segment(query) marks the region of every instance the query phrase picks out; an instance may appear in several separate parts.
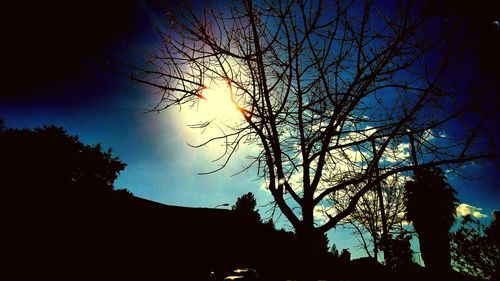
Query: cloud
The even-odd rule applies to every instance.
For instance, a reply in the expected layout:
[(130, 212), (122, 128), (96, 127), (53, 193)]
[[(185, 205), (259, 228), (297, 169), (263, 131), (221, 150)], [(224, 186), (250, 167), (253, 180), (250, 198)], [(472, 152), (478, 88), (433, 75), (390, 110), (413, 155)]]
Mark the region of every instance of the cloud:
[(432, 129), (429, 129), (425, 131), (422, 136), (423, 140), (428, 141), (429, 141), (435, 138), (434, 134), (435, 134)]
[(329, 219), (329, 216), (333, 216), (334, 214), (334, 209), (332, 208), (328, 208), (322, 205), (323, 204), (319, 204), (315, 206), (313, 212), (314, 219), (316, 224), (321, 225), (325, 224)]
[(262, 190), (266, 190), (266, 192), (269, 188), (268, 185), (266, 181), (262, 181), (260, 185), (260, 189)]
[(407, 159), (411, 156), (410, 155), (409, 151), (410, 145), (409, 143), (399, 143), (393, 148), (387, 147), (385, 152), (383, 156), (383, 160), (387, 162), (394, 163)]
[(464, 216), (469, 215), (476, 218), (485, 218), (488, 216), (485, 214), (481, 213), (482, 209), (482, 208), (475, 207), (464, 203), (462, 203), (456, 208), (457, 216)]

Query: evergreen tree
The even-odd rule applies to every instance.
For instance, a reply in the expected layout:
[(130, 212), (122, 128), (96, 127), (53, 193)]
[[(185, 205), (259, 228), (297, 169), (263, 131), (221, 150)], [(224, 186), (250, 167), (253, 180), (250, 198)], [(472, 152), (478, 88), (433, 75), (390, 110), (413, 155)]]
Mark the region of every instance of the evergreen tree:
[(250, 222), (261, 223), (261, 218), (256, 208), (256, 201), (255, 197), (253, 193), (249, 192), (249, 193), (243, 195), (238, 198), (236, 202), (232, 207), (232, 210), (245, 221)]

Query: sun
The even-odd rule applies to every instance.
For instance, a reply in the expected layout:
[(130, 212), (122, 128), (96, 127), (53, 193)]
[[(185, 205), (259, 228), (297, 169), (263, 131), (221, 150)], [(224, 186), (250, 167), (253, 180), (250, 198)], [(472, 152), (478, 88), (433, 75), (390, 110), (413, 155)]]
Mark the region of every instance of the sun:
[(240, 108), (233, 98), (239, 94), (236, 89), (232, 88), (229, 81), (221, 78), (217, 80), (213, 79), (205, 80), (205, 86), (197, 93), (198, 99), (185, 110), (181, 110), (177, 118), (179, 118), (175, 123), (179, 125), (182, 133), (188, 141), (188, 145), (194, 147), (201, 149), (208, 155), (216, 160), (227, 153), (227, 142), (231, 142), (235, 137), (234, 135), (230, 136), (231, 133), (243, 127), (246, 122), (246, 118), (242, 112), (247, 112)]
[(221, 78), (222, 79), (213, 80), (200, 91), (200, 99), (197, 105), (197, 115), (206, 121), (216, 120), (225, 123), (236, 123), (242, 121), (243, 117), (238, 106), (233, 99), (232, 89), (229, 81)]

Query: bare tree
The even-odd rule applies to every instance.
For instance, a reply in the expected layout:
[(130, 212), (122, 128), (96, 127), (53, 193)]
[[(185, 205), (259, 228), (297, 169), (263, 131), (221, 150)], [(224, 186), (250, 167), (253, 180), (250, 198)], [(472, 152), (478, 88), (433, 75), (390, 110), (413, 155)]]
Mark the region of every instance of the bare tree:
[[(354, 234), (359, 240), (361, 248), (365, 251), (367, 255), (377, 260), (380, 252), (384, 250), (384, 258), (387, 262), (387, 255), (391, 254), (385, 252), (384, 244), (388, 243), (393, 236), (397, 236), (403, 233), (410, 233), (409, 229), (405, 225), (404, 184), (406, 178), (395, 176), (389, 178), (384, 181), (376, 188), (368, 192), (361, 197), (355, 210), (341, 222), (347, 227), (352, 229)], [(344, 206), (333, 205), (341, 211)]]
[[(242, 117), (225, 124), (222, 120), (207, 120), (197, 125), (201, 129), (216, 127), (221, 134), (199, 145), (222, 141), (226, 149), (219, 159), (222, 170), (242, 144), (259, 146), (259, 153), (250, 156), (273, 197), (275, 206), (286, 216), (305, 245), (313, 245), (318, 236), (331, 229), (355, 210), (361, 198), (389, 177), (410, 172), (416, 168), (461, 163), (484, 156), (469, 153), (476, 127), (466, 128), (462, 139), (440, 138), (438, 133), (449, 121), (460, 117), (462, 112), (452, 101), (454, 93), (440, 82), (448, 62), (448, 51), (443, 40), (447, 35), (444, 25), (429, 25), (433, 17), (418, 6), (422, 2), (408, 0), (392, 6), (382, 6), (372, 1), (298, 1), (247, 0), (202, 7), (188, 7), (179, 15), (167, 15), (168, 28), (161, 33), (162, 45), (144, 67), (130, 66), (130, 77), (157, 90), (160, 98), (154, 112), (174, 106), (194, 106), (205, 101), (205, 90), (222, 81), (229, 90), (227, 95)], [(415, 152), (421, 160), (418, 165), (413, 163), (409, 154), (409, 135), (415, 140)], [(303, 246), (304, 256), (312, 255), (316, 248)], [(318, 220), (317, 213), (324, 213), (324, 219)]]

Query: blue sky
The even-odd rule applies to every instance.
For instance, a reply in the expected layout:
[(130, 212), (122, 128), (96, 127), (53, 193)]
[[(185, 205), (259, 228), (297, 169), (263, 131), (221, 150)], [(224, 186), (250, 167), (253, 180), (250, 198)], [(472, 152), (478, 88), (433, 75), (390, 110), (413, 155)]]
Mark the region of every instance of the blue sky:
[[(78, 58), (77, 66), (71, 65), (62, 73), (56, 71), (42, 79), (31, 82), (25, 78), (24, 83), (32, 84), (28, 88), (20, 90), (14, 87), (3, 91), (0, 101), (0, 118), (4, 119), (8, 127), (31, 128), (51, 124), (64, 127), (71, 135), (78, 135), (83, 142), (89, 144), (102, 143), (105, 148), (112, 148), (115, 154), (128, 165), (114, 184), (119, 188), (127, 188), (137, 196), (171, 205), (212, 208), (223, 203), (233, 204), (240, 195), (249, 192), (255, 193), (259, 206), (271, 201), (270, 195), (261, 187), (254, 170), (235, 176), (230, 176), (238, 171), (243, 160), (236, 159), (229, 167), (217, 173), (203, 176), (196, 174), (216, 167), (211, 161), (214, 155), (207, 149), (193, 149), (186, 144), (198, 139), (188, 130), (184, 115), (175, 109), (157, 114), (143, 112), (154, 103), (154, 98), (148, 90), (117, 74), (108, 71), (100, 67), (107, 58), (117, 54), (122, 57), (148, 52), (157, 35), (151, 27), (157, 19), (150, 16), (152, 7), (143, 3), (134, 9), (144, 9), (132, 12), (137, 30), (117, 40), (99, 44), (96, 52)], [(449, 182), (457, 190), (460, 201), (476, 207), (483, 208), (481, 212), (489, 216), (483, 220), (489, 222), (493, 210), (500, 209), (500, 195), (495, 167), (490, 163), (467, 163), (468, 173), (478, 179), (468, 180), (449, 173)], [(364, 254), (355, 249), (356, 239), (340, 227), (329, 232), (329, 236), (339, 249), (350, 248), (354, 258)], [(43, 66), (27, 63), (27, 67), (43, 70)], [(262, 216), (266, 217), (266, 207), (262, 206), (260, 210)], [(286, 221), (282, 218), (279, 225), (287, 226)], [(458, 128), (449, 128), (450, 133)]]

